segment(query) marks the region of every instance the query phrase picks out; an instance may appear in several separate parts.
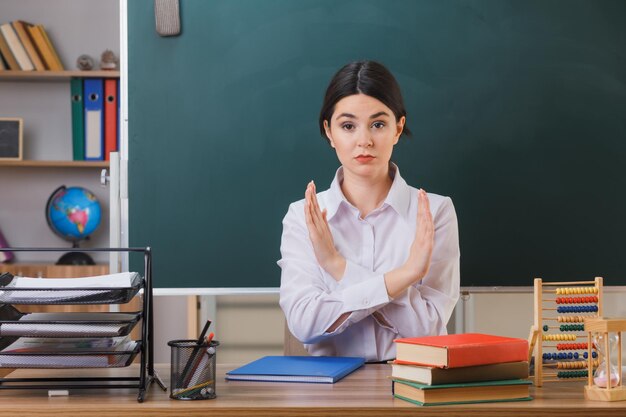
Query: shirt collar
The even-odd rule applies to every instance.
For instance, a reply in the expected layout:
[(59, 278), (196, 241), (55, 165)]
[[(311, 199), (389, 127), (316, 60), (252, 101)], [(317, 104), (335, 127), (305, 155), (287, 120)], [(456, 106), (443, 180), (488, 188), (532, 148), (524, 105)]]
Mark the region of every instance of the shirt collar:
[[(411, 196), (411, 191), (405, 180), (401, 177), (399, 169), (392, 161), (390, 165), (393, 177), (393, 182), (389, 192), (382, 205), (389, 205), (399, 214), (405, 218), (409, 216), (409, 208)], [(341, 184), (344, 178), (343, 171), (343, 167), (339, 167), (332, 182), (325, 199), (327, 212), (327, 219), (332, 219), (339, 209), (340, 205), (343, 203), (351, 207), (351, 205), (346, 199), (341, 189)]]

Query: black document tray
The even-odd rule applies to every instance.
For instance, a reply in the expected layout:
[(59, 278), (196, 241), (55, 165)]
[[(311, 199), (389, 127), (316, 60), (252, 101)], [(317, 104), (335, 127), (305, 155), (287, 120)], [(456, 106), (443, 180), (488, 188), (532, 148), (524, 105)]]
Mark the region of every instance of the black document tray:
[(113, 288), (109, 287), (97, 288), (99, 287), (79, 288), (69, 286), (65, 288), (22, 288), (8, 287), (15, 277), (9, 273), (5, 273), (0, 276), (0, 303), (15, 304), (40, 305), (64, 305), (87, 304), (121, 304), (129, 302), (138, 292), (141, 287), (143, 278), (137, 274), (130, 287)]

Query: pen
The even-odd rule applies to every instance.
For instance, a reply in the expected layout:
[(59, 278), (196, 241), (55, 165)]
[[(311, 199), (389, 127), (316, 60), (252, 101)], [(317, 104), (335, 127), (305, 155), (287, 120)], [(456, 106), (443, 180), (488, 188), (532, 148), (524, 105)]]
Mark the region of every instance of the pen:
[(193, 349), (189, 357), (182, 373), (181, 372), (179, 383), (176, 385), (180, 386), (184, 386), (184, 382), (190, 372), (193, 365), (196, 361), (196, 358), (199, 352), (205, 338), (206, 333), (212, 321), (208, 319), (197, 341), (197, 345)]

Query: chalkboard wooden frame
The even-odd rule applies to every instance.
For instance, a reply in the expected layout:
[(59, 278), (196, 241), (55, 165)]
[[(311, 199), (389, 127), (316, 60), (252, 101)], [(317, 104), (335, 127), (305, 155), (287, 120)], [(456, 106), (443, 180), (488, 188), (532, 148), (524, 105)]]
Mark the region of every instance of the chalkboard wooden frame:
[(21, 161), (23, 158), (23, 118), (0, 118), (0, 160), (14, 160)]

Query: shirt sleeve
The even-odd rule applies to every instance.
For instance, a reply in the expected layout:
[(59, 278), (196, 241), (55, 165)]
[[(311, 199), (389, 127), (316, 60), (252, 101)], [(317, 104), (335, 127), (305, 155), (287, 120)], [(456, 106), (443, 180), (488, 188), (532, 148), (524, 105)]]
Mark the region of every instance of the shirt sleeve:
[[(385, 286), (383, 274), (377, 274), (348, 260), (343, 278), (338, 282), (323, 270), (317, 261), (309, 237), (304, 218), (304, 207), (302, 201), (290, 205), (289, 211), (283, 220), (283, 230), (281, 244), (281, 259), (277, 262), (281, 269), (280, 305), (285, 315), (289, 329), (297, 339), (306, 344), (313, 344), (342, 332), (349, 326), (360, 321), (382, 306), (390, 301)], [(352, 313), (334, 332), (325, 332), (343, 313)]]
[(378, 324), (397, 333), (399, 337), (410, 337), (446, 334), (446, 326), (449, 319), (459, 298), (460, 284), (460, 256), (457, 219), (452, 200), (446, 197), (434, 216), (435, 230), (434, 246), (429, 273), (419, 282), (409, 287), (404, 294), (377, 310), (387, 323), (382, 323), (376, 320)]

